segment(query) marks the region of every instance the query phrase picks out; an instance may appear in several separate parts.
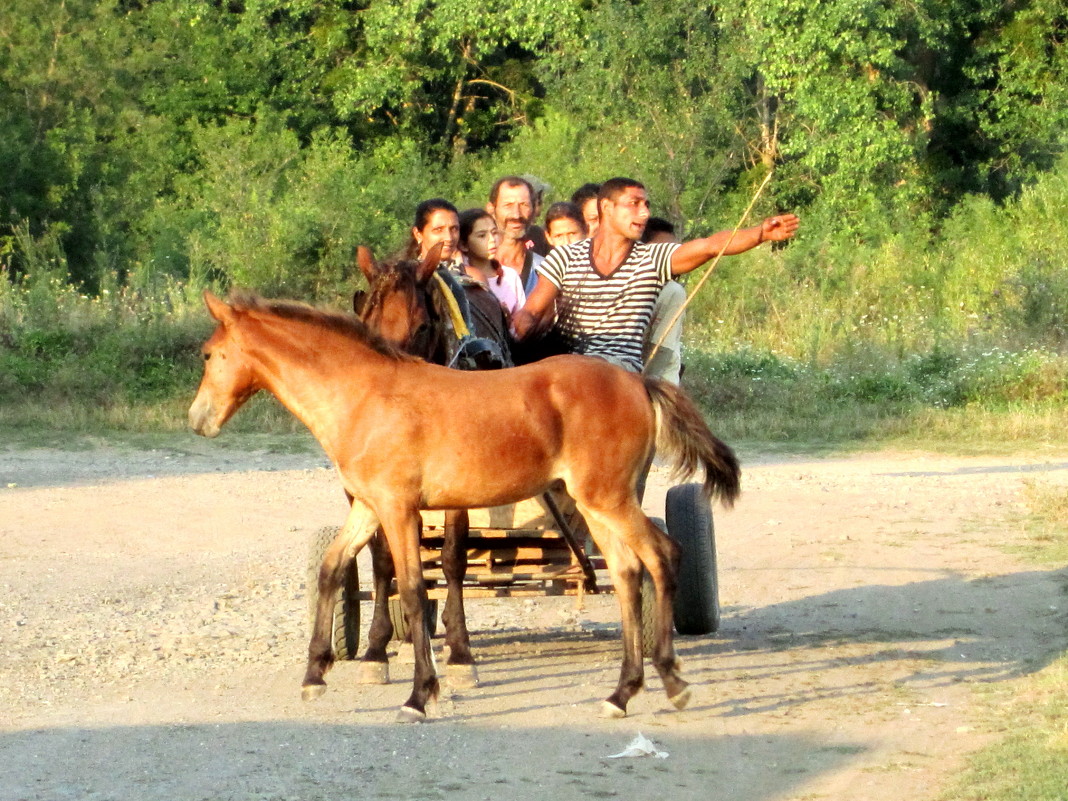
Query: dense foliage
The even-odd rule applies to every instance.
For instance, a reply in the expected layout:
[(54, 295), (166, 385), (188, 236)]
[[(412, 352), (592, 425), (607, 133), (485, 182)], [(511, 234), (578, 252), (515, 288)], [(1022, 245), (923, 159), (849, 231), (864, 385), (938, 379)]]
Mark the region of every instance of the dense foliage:
[[(649, 186), (656, 213), (672, 218), (689, 237), (732, 226), (765, 176), (773, 175), (755, 213), (794, 209), (804, 218), (801, 235), (787, 247), (726, 260), (690, 309), (688, 326), (693, 368), (717, 379), (703, 396), (710, 405), (768, 378), (831, 404), (849, 396), (954, 406), (977, 399), (1062, 398), (1064, 367), (1040, 354), (1061, 354), (1068, 339), (1068, 221), (1068, 9), (1062, 0), (824, 0), (742, 0), (683, 4), (657, 0), (8, 0), (0, 10), (0, 270), (0, 402), (24, 392), (151, 399), (195, 373), (195, 358), (177, 379), (166, 372), (195, 341), (198, 288), (243, 285), (267, 294), (341, 303), (354, 282), (353, 249), (363, 242), (386, 254), (401, 245), (416, 202), (432, 195), (480, 206), (495, 176), (529, 172), (551, 185), (545, 201), (565, 198), (583, 182), (630, 174)], [(735, 370), (753, 355), (772, 372)]]
[(565, 196), (580, 183), (622, 173), (646, 179), (661, 211), (698, 233), (726, 225), (767, 170), (777, 171), (766, 205), (799, 209), (819, 223), (819, 239), (881, 242), (904, 220), (921, 219), (934, 228), (969, 193), (1003, 202), (1055, 164), (1068, 130), (1068, 13), (1060, 0), (894, 3), (887, 0), (746, 0), (681, 4), (657, 0), (258, 0), (10, 0), (0, 12), (0, 215), (8, 263), (18, 272), (31, 267), (13, 228), (24, 224), (30, 237), (55, 236), (75, 281), (94, 291), (107, 271), (148, 284), (160, 277), (223, 278), (275, 292), (312, 295), (345, 278), (355, 242), (395, 247), (415, 201), (435, 193), (478, 202), (495, 174), (508, 167), (538, 174)]

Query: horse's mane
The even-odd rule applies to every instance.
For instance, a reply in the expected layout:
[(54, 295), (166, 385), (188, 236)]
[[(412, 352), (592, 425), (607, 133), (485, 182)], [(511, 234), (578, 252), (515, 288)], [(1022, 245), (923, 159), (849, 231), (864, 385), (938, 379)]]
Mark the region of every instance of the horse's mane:
[(394, 291), (401, 290), (412, 297), (416, 297), (420, 289), (417, 285), (415, 276), (416, 262), (408, 260), (402, 260), (396, 262), (380, 265), (376, 273), (375, 278), (370, 284), (369, 291), (365, 302), (368, 309), (376, 308), (381, 305), (383, 297)]
[(416, 357), (410, 356), (384, 339), (353, 315), (319, 309), (301, 302), (285, 300), (267, 300), (250, 291), (238, 290), (230, 293), (230, 303), (235, 309), (258, 313), (264, 313), (285, 319), (301, 322), (327, 329), (359, 342), (371, 348), (376, 353), (401, 361), (419, 361)]

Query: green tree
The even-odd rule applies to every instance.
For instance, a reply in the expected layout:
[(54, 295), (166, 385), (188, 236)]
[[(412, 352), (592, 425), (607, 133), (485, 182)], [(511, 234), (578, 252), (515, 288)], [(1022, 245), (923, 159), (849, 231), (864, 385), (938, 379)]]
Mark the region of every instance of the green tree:
[(530, 123), (539, 113), (541, 89), (533, 74), (534, 53), (554, 48), (558, 33), (578, 25), (578, 0), (488, 0), (476, 3), (466, 0), (372, 0), (362, 9), (344, 14), (337, 9), (328, 35), (325, 25), (321, 27), (321, 46), (330, 52), (336, 65), (325, 81), (338, 113), (345, 120), (379, 125), (381, 130), (413, 137), (448, 154), (499, 143), (517, 126)]

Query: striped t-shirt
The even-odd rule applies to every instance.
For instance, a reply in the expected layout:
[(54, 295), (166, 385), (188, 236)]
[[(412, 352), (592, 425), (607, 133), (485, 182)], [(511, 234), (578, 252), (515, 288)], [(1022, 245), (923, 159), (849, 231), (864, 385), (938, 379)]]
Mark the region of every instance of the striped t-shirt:
[(636, 371), (641, 372), (644, 339), (659, 292), (671, 277), (671, 256), (678, 247), (677, 243), (650, 244), (635, 242), (625, 261), (609, 276), (598, 275), (592, 264), (592, 239), (555, 248), (536, 270), (558, 289), (556, 327), (574, 353), (609, 356), (621, 361)]

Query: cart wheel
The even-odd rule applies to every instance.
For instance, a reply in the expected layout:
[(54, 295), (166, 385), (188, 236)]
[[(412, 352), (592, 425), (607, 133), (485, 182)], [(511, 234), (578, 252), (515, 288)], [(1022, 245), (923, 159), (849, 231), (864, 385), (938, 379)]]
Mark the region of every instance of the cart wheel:
[[(401, 642), (410, 641), (408, 624), (399, 598), (390, 598), (388, 603), (390, 619), (393, 625), (394, 638)], [(438, 611), (438, 599), (428, 599), (425, 609), (425, 616), (430, 636), (432, 637), (437, 633)]]
[(715, 544), (711, 503), (700, 484), (690, 483), (671, 488), (666, 496), (666, 516), (668, 532), (682, 549), (679, 569), (677, 594), (674, 605), (674, 618), (676, 630), (683, 635), (701, 635), (713, 633), (720, 627), (720, 612)]
[[(654, 650), (656, 640), (655, 631), (655, 608), (656, 604), (655, 591), (655, 585), (647, 571), (643, 569), (640, 588), (641, 608), (641, 640), (643, 657), (650, 657)], [(667, 529), (665, 521), (660, 518), (649, 518), (655, 525), (666, 533)]]
[[(337, 660), (356, 660), (359, 646), (360, 610), (358, 595), (359, 587), (357, 564), (355, 558), (343, 577), (342, 586), (336, 591), (332, 627), (332, 645)], [(336, 526), (329, 526), (320, 529), (313, 534), (309, 544), (308, 575), (307, 587), (309, 622), (313, 627), (318, 599), (318, 576), (324, 554), (340, 529)]]

